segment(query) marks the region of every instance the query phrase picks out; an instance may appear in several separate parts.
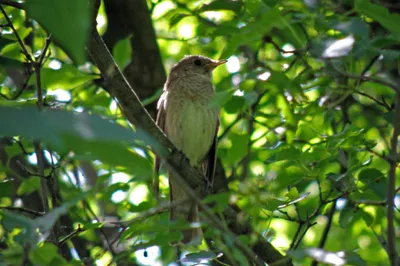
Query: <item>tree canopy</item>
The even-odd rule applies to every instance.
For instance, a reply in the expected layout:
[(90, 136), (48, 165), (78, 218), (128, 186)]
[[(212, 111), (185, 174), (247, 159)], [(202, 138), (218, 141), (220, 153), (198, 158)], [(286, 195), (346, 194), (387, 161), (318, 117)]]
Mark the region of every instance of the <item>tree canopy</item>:
[[(294, 0), (47, 0), (25, 1), (0, 0), (0, 265), (199, 265), (395, 265), (399, 265), (400, 203), (399, 147), (400, 121), (400, 6), (397, 0), (346, 0), (342, 1)], [(191, 166), (154, 123), (157, 101), (170, 68), (185, 55), (200, 54), (216, 59), (228, 59), (227, 64), (214, 70), (213, 82), (216, 92), (209, 105), (220, 108), (221, 121), (218, 136), (218, 160), (214, 187), (207, 189), (202, 171)], [(169, 211), (174, 202), (169, 201), (168, 175), (163, 170), (159, 178), (161, 194), (158, 199), (153, 191), (153, 166), (155, 154), (162, 158), (164, 168), (176, 172), (177, 179), (200, 207), (204, 241), (199, 246), (175, 244), (182, 239), (181, 230), (192, 226), (183, 221), (169, 221)]]

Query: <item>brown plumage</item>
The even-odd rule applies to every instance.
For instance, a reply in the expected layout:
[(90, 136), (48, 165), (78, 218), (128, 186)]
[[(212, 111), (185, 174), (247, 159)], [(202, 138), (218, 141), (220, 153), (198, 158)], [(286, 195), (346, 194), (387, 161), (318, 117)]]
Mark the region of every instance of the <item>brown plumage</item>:
[[(173, 67), (164, 86), (164, 90), (158, 102), (158, 113), (156, 123), (165, 133), (179, 150), (183, 151), (188, 158), (192, 166), (202, 168), (209, 182), (212, 183), (214, 177), (216, 158), (216, 149), (217, 145), (216, 140), (219, 124), (219, 110), (214, 107), (210, 107), (209, 103), (214, 94), (214, 89), (212, 85), (212, 72), (214, 68), (226, 62), (226, 60), (217, 61), (203, 56), (195, 55), (190, 56), (186, 56), (176, 64)], [(187, 201), (173, 208), (171, 208), (171, 220), (184, 219), (193, 225), (199, 222), (199, 211), (197, 205), (192, 201)], [(173, 178), (169, 172), (170, 197), (171, 201), (178, 201), (190, 199), (186, 193)], [(198, 224), (193, 229), (185, 230), (184, 233), (183, 243), (193, 242), (201, 240), (202, 235), (202, 231)], [(155, 163), (156, 173), (155, 186), (156, 194), (158, 194), (158, 169), (160, 165), (158, 158)]]

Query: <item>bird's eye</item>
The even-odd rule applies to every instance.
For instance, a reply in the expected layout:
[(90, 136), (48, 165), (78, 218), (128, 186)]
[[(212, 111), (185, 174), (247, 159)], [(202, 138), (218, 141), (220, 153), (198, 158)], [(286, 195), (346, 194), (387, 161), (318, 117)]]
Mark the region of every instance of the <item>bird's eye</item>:
[(196, 66), (200, 66), (201, 65), (201, 61), (198, 59), (194, 60), (193, 62)]

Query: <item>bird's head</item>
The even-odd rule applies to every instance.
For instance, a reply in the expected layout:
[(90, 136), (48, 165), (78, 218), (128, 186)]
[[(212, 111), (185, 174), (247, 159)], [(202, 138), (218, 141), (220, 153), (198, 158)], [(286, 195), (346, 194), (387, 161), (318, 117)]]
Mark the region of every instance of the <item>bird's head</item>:
[(169, 76), (169, 80), (172, 81), (176, 79), (185, 78), (207, 80), (211, 81), (212, 75), (212, 71), (218, 66), (223, 64), (227, 62), (227, 60), (214, 60), (204, 56), (198, 55), (190, 55), (186, 56), (173, 66)]

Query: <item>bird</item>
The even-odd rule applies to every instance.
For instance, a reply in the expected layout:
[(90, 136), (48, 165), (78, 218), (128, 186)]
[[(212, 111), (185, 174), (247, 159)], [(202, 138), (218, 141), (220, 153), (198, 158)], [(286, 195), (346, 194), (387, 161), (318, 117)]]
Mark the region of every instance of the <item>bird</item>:
[[(209, 104), (215, 93), (212, 81), (212, 73), (215, 68), (226, 63), (228, 60), (214, 60), (202, 55), (186, 55), (173, 66), (164, 85), (163, 92), (159, 99), (157, 106), (158, 111), (156, 123), (171, 141), (177, 149), (183, 152), (189, 160), (191, 166), (201, 169), (206, 176), (208, 185), (213, 183), (216, 163), (217, 141), (217, 135), (219, 127), (219, 108)], [(182, 219), (193, 225), (198, 225), (183, 231), (182, 243), (200, 243), (202, 238), (202, 230), (200, 226), (199, 210), (197, 205), (171, 176), (168, 171), (170, 194), (170, 202), (182, 201), (182, 203), (172, 207), (170, 211), (170, 220), (177, 220)], [(158, 173), (160, 166), (160, 160), (156, 157), (155, 166), (156, 176), (154, 186), (157, 196), (159, 187)]]

